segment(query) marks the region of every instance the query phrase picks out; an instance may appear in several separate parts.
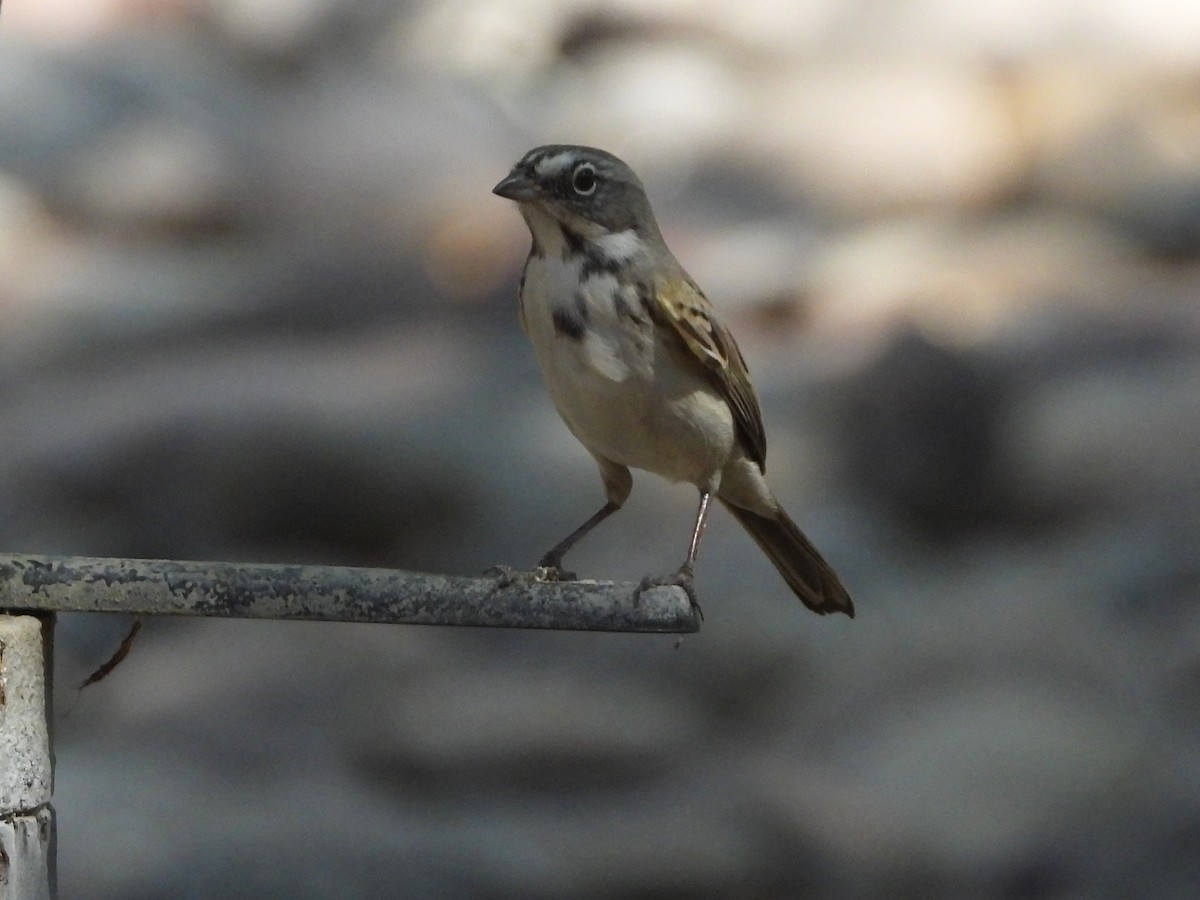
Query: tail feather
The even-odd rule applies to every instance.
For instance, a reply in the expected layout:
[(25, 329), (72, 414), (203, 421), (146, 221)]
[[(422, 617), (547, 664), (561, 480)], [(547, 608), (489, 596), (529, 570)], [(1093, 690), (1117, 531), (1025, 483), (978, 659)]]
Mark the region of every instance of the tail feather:
[(853, 618), (854, 608), (851, 598), (836, 574), (801, 530), (781, 508), (774, 517), (764, 516), (733, 504), (722, 498), (722, 502), (751, 536), (772, 562), (792, 590), (807, 607), (819, 614), (841, 612)]

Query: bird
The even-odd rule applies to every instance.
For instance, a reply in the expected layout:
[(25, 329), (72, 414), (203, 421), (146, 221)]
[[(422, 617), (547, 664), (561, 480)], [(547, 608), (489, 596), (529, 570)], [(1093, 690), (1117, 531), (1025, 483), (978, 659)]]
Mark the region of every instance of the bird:
[(632, 491), (632, 468), (696, 487), (699, 501), (684, 563), (670, 575), (643, 579), (638, 592), (662, 583), (681, 586), (702, 618), (694, 583), (695, 562), (714, 496), (743, 526), (803, 604), (818, 614), (841, 613), (854, 617), (854, 604), (838, 576), (775, 498), (765, 478), (767, 442), (759, 400), (742, 353), (714, 307), (670, 251), (659, 228), (643, 184), (627, 163), (610, 153), (593, 147), (560, 144), (535, 147), (523, 156), (492, 192), (516, 203), (533, 240), (517, 289), (519, 318), (560, 418), (597, 463), (605, 492), (606, 504), (540, 558), (539, 569), (549, 578), (574, 577), (562, 569), (563, 557), (577, 542), (623, 506)]

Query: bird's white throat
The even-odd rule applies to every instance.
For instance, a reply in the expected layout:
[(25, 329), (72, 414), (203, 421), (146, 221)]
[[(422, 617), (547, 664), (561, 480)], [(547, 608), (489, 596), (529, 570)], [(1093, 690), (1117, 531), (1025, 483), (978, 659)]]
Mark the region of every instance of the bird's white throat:
[(608, 232), (596, 237), (591, 238), (591, 242), (599, 247), (604, 255), (612, 261), (623, 263), (627, 262), (643, 251), (644, 244), (633, 228), (617, 232)]

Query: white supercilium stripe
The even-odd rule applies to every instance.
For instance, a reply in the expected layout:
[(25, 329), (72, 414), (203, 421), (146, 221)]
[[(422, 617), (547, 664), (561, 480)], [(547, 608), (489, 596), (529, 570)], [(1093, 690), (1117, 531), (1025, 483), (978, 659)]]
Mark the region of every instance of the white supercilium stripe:
[(567, 151), (540, 159), (534, 164), (535, 172), (539, 178), (547, 180), (575, 164), (577, 153)]

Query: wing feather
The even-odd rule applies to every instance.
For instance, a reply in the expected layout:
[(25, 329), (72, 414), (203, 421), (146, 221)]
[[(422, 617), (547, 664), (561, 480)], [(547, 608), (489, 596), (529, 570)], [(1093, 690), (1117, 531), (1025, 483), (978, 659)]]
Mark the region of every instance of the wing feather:
[(690, 354), (700, 364), (729, 406), (748, 455), (765, 472), (766, 440), (759, 401), (743, 357), (731, 333), (717, 318), (711, 303), (689, 277), (657, 278), (653, 285), (653, 296), (646, 305), (655, 321), (670, 326)]

